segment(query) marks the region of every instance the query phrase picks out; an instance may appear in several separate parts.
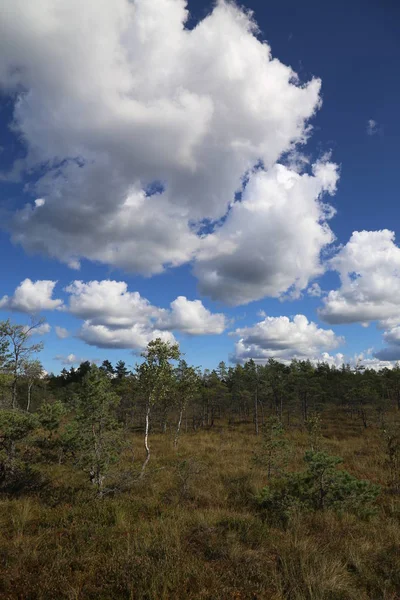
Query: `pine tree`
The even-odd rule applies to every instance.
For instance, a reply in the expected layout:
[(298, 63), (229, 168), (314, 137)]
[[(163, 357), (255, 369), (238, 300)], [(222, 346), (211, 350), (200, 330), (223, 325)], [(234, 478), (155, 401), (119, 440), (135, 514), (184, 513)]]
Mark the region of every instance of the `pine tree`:
[(79, 462), (83, 469), (89, 473), (90, 479), (95, 488), (99, 497), (104, 494), (104, 481), (111, 467), (118, 459), (118, 454), (122, 447), (122, 431), (117, 422), (115, 412), (119, 402), (119, 398), (112, 390), (109, 377), (93, 364), (90, 371), (84, 378), (78, 399), (76, 413), (77, 437), (79, 441)]

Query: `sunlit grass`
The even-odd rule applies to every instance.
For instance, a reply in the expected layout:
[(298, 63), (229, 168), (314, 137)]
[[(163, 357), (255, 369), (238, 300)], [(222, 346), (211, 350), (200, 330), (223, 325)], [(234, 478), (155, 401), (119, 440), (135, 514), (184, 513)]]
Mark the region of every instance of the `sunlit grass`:
[[(213, 430), (182, 433), (178, 448), (174, 449), (172, 435), (151, 435), (152, 456), (145, 478), (139, 482), (134, 479), (144, 456), (141, 437), (136, 434), (131, 438), (135, 451), (135, 462), (129, 450), (125, 452), (118, 466), (119, 473), (133, 474), (126, 486), (113, 474), (121, 491), (114, 491), (100, 500), (96, 499), (84, 475), (68, 464), (39, 466), (49, 482), (37, 492), (0, 500), (0, 597), (6, 599), (52, 600), (67, 599), (220, 599), (327, 600), (354, 599), (396, 600), (400, 595), (400, 511), (398, 498), (384, 490), (380, 497), (378, 515), (367, 521), (345, 514), (340, 516), (330, 512), (294, 515), (287, 527), (272, 526), (262, 519), (255, 506), (254, 495), (266, 482), (265, 472), (252, 460), (261, 442), (254, 434), (251, 424), (232, 427), (220, 422)], [(328, 414), (324, 418), (323, 445), (328, 451), (344, 457), (344, 466), (354, 475), (384, 485), (387, 479), (379, 428), (364, 428), (346, 416)], [(295, 425), (289, 433), (293, 446), (288, 469), (302, 469), (302, 456), (308, 444), (307, 433)]]

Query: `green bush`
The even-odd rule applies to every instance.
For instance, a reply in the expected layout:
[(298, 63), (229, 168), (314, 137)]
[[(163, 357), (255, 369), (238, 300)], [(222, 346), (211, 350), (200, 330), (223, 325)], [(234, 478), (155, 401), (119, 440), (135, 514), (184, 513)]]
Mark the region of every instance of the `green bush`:
[(307, 468), (303, 471), (289, 474), (282, 478), (274, 480), (262, 490), (258, 497), (259, 506), (271, 516), (285, 522), (295, 510), (317, 511), (327, 509), (332, 509), (338, 512), (351, 512), (363, 517), (367, 517), (373, 514), (376, 510), (374, 505), (380, 490), (379, 486), (358, 479), (345, 471), (336, 469), (338, 465), (343, 462), (341, 458), (322, 452), (306, 451), (304, 458)]
[(263, 430), (263, 436), (261, 452), (257, 453), (254, 458), (255, 464), (263, 466), (266, 470), (268, 481), (273, 476), (278, 476), (284, 473), (287, 466), (291, 450), (289, 440), (287, 439), (285, 430), (281, 421), (275, 416), (268, 418)]
[(39, 409), (38, 414), (38, 418), (41, 426), (46, 432), (48, 439), (52, 437), (53, 433), (57, 431), (60, 425), (62, 418), (66, 411), (64, 406), (61, 401), (58, 400), (52, 403), (43, 403)]
[(23, 480), (25, 485), (28, 481), (30, 477), (30, 470), (20, 453), (17, 443), (24, 439), (37, 425), (37, 419), (31, 414), (22, 412), (18, 410), (0, 410), (0, 488), (5, 490), (10, 488), (19, 487), (19, 483)]

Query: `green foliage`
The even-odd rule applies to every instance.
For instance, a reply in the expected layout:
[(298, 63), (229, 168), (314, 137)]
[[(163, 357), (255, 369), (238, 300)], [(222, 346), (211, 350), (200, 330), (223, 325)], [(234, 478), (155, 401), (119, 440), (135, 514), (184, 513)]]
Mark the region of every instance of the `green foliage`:
[(115, 374), (115, 370), (112, 364), (109, 360), (107, 360), (107, 359), (103, 361), (100, 367), (100, 369), (106, 373), (111, 377)]
[(304, 423), (308, 422), (310, 409), (315, 411), (318, 403), (322, 400), (324, 393), (320, 380), (316, 375), (316, 370), (309, 360), (305, 361), (293, 360), (290, 366), (290, 373), (289, 380), (293, 395), (297, 400), (300, 406)]
[(107, 368), (106, 369), (110, 374), (115, 373), (117, 377), (117, 379), (124, 379), (128, 374), (128, 369), (127, 369), (124, 361), (120, 360), (119, 360), (116, 365), (115, 370), (110, 370), (109, 365), (104, 365), (109, 361), (104, 361), (102, 366)]
[(74, 461), (74, 464), (79, 464), (79, 451), (82, 447), (80, 436), (80, 428), (75, 420), (70, 421), (72, 422), (67, 423), (59, 433), (56, 443), (58, 454), (58, 460), (59, 464), (63, 463), (66, 459), (70, 459)]
[(24, 439), (34, 430), (37, 425), (37, 420), (33, 415), (15, 410), (0, 410), (0, 482), (2, 485), (15, 478), (16, 474), (26, 469), (26, 465), (19, 455), (17, 443)]
[(90, 479), (96, 489), (97, 493), (100, 497), (104, 491), (104, 481), (112, 465), (117, 462), (123, 444), (122, 432), (115, 415), (115, 411), (119, 402), (119, 398), (112, 390), (110, 379), (105, 372), (94, 365), (84, 378), (81, 390), (77, 401), (75, 426), (72, 432), (71, 441), (77, 448), (79, 459), (78, 463), (84, 471), (89, 473)]
[(396, 418), (391, 421), (383, 423), (381, 428), (383, 443), (383, 447), (385, 455), (385, 466), (387, 467), (389, 476), (388, 481), (389, 488), (398, 493), (400, 492), (400, 423)]
[(320, 416), (318, 412), (314, 412), (310, 415), (309, 415), (306, 423), (306, 427), (309, 438), (310, 447), (312, 451), (318, 451), (321, 449), (322, 435), (322, 421)]
[(0, 445), (7, 447), (10, 443), (19, 441), (28, 435), (37, 425), (37, 420), (35, 416), (21, 411), (7, 410), (0, 410)]
[(288, 440), (285, 435), (285, 431), (282, 423), (278, 417), (273, 416), (268, 419), (266, 424), (263, 429), (263, 435), (262, 448), (261, 452), (255, 455), (255, 463), (266, 469), (268, 481), (273, 476), (277, 476), (283, 473), (288, 461), (290, 450), (290, 445)]
[(188, 365), (185, 360), (181, 359), (174, 373), (175, 379), (175, 403), (178, 410), (178, 422), (175, 434), (174, 445), (177, 446), (179, 437), (183, 413), (184, 410), (187, 409), (189, 402), (193, 400), (198, 392), (200, 381), (200, 374), (198, 369)]
[(12, 324), (9, 319), (0, 323), (0, 356), (2, 349), (7, 348), (0, 361), (3, 370), (12, 374), (12, 408), (17, 408), (17, 385), (19, 377), (23, 374), (25, 365), (30, 361), (33, 354), (37, 353), (43, 349), (43, 343), (30, 344), (30, 338), (35, 329), (44, 323), (43, 319), (36, 320), (32, 319), (31, 325)]
[(0, 370), (3, 371), (7, 369), (7, 366), (11, 358), (10, 347), (10, 342), (7, 336), (6, 323), (8, 322), (0, 322)]
[(171, 344), (167, 342), (163, 342), (159, 337), (149, 343), (146, 350), (142, 355), (144, 359), (143, 363), (137, 367), (137, 375), (147, 403), (152, 407), (156, 402), (161, 403), (169, 393), (173, 385), (173, 367), (169, 360), (179, 360), (180, 356), (179, 346), (176, 344)]
[(316, 452), (309, 450), (305, 454), (306, 469), (301, 472), (289, 474), (284, 478), (276, 480), (262, 490), (258, 498), (260, 507), (279, 519), (285, 521), (293, 511), (298, 510), (316, 511), (327, 509), (332, 509), (338, 512), (352, 512), (360, 516), (366, 517), (374, 514), (375, 510), (374, 504), (380, 492), (379, 486), (358, 479), (345, 471), (338, 470), (337, 466), (343, 462), (341, 458), (322, 452)]
[(37, 414), (39, 422), (42, 427), (47, 433), (49, 438), (51, 438), (53, 434), (60, 427), (61, 420), (64, 415), (66, 411), (65, 407), (61, 401), (57, 400), (52, 403), (43, 403), (39, 409)]
[(200, 374), (198, 369), (188, 365), (185, 360), (181, 359), (179, 362), (174, 374), (176, 379), (176, 402), (179, 409), (184, 409), (187, 405), (195, 396), (199, 389), (200, 381)]

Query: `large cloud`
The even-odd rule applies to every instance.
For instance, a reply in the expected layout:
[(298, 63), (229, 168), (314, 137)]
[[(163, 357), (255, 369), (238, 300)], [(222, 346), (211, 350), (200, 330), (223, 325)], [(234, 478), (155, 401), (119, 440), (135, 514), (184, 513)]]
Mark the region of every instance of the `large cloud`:
[(150, 341), (160, 337), (163, 341), (176, 342), (174, 335), (168, 331), (162, 331), (155, 329), (148, 325), (138, 324), (129, 327), (117, 328), (109, 327), (105, 325), (93, 324), (89, 321), (86, 321), (81, 328), (77, 336), (88, 344), (100, 348), (109, 348), (130, 349), (137, 350), (145, 348)]
[(162, 313), (161, 309), (151, 305), (149, 301), (141, 296), (137, 291), (132, 292), (128, 291), (127, 283), (122, 281), (106, 280), (85, 282), (77, 280), (65, 288), (69, 295), (69, 312), (82, 319), (90, 319), (92, 323), (113, 326), (131, 325), (135, 323), (147, 323), (150, 319), (158, 317)]
[(172, 302), (170, 311), (165, 311), (157, 322), (157, 326), (164, 329), (169, 329), (176, 330), (191, 335), (220, 334), (226, 329), (226, 319), (224, 315), (220, 313), (212, 313), (206, 309), (200, 300), (189, 301), (185, 296), (180, 296)]
[(384, 332), (383, 337), (384, 342), (389, 345), (374, 353), (374, 358), (384, 361), (400, 361), (400, 325), (397, 325), (390, 327)]
[[(278, 295), (292, 286), (298, 289), (306, 285), (308, 278), (320, 273), (319, 252), (332, 239), (318, 198), (323, 191), (334, 188), (333, 166), (317, 166), (313, 176), (302, 178), (282, 167), (272, 168), (279, 158), (309, 136), (308, 121), (320, 104), (318, 78), (301, 85), (293, 71), (271, 56), (269, 45), (260, 41), (250, 16), (233, 5), (220, 0), (210, 15), (190, 31), (184, 28), (188, 14), (184, 0), (86, 1), (37, 0), (34, 4), (20, 0), (2, 0), (0, 24), (0, 86), (10, 93), (18, 93), (14, 114), (14, 127), (27, 145), (27, 158), (14, 166), (14, 172), (31, 169), (32, 191), (40, 200), (15, 213), (11, 226), (14, 240), (30, 250), (45, 253), (77, 268), (82, 257), (146, 274), (158, 273), (167, 265), (179, 265), (198, 257), (201, 262), (196, 269), (203, 289), (215, 297), (243, 303), (264, 294)], [(245, 191), (245, 204), (235, 203), (224, 225), (210, 235), (213, 225), (226, 214), (246, 176), (258, 164), (266, 170), (253, 175)], [(288, 260), (274, 264), (270, 257), (279, 253), (279, 235), (286, 239)], [(299, 220), (297, 229), (282, 222), (293, 212)], [(248, 218), (256, 228), (254, 238), (251, 229), (242, 225), (241, 218)], [(257, 253), (252, 264), (247, 247)]]
[(388, 321), (394, 324), (400, 320), (400, 249), (395, 243), (394, 232), (387, 230), (369, 231), (354, 232), (349, 241), (330, 262), (331, 268), (338, 272), (341, 280), (341, 287), (337, 290), (331, 290), (324, 300), (324, 305), (319, 312), (322, 319), (331, 324), (379, 321)]
[(120, 281), (104, 280), (88, 282), (75, 281), (65, 289), (70, 294), (69, 303), (69, 312), (85, 321), (78, 334), (80, 338), (90, 345), (101, 347), (126, 348), (139, 349), (144, 348), (150, 340), (159, 337), (167, 341), (174, 341), (173, 331), (192, 335), (219, 334), (226, 330), (226, 317), (220, 313), (211, 313), (200, 300), (189, 300), (181, 295), (172, 302), (168, 310), (154, 306), (137, 292), (130, 292), (126, 283)]
[(63, 304), (62, 300), (53, 298), (53, 294), (54, 288), (57, 282), (49, 280), (41, 280), (33, 281), (27, 277), (15, 290), (13, 295), (10, 297), (6, 295), (0, 301), (0, 309), (28, 313), (36, 313), (45, 310), (52, 310), (61, 308)]
[(301, 289), (307, 286), (308, 280), (321, 274), (323, 270), (320, 260), (321, 249), (333, 241), (333, 234), (326, 222), (333, 212), (319, 199), (324, 190), (332, 193), (336, 187), (337, 171), (333, 164), (326, 162), (316, 164), (312, 175), (296, 173), (281, 165), (277, 165), (268, 171), (257, 171), (251, 178), (244, 191), (241, 202), (235, 203), (222, 227), (214, 234), (220, 246), (226, 247), (231, 244), (232, 250), (210, 259), (199, 260), (194, 270), (200, 281), (200, 290), (205, 294), (230, 304), (241, 304), (267, 296), (279, 296), (292, 287), (292, 296), (298, 296)]
[(264, 362), (271, 358), (283, 361), (287, 361), (294, 358), (305, 359), (314, 359), (324, 351), (331, 350), (342, 344), (344, 340), (336, 335), (333, 331), (320, 328), (314, 323), (309, 321), (305, 316), (298, 314), (291, 321), (287, 316), (273, 317), (268, 317), (252, 326), (238, 329), (233, 333), (240, 338), (235, 347), (235, 360), (242, 362), (246, 360), (253, 359), (259, 362)]

